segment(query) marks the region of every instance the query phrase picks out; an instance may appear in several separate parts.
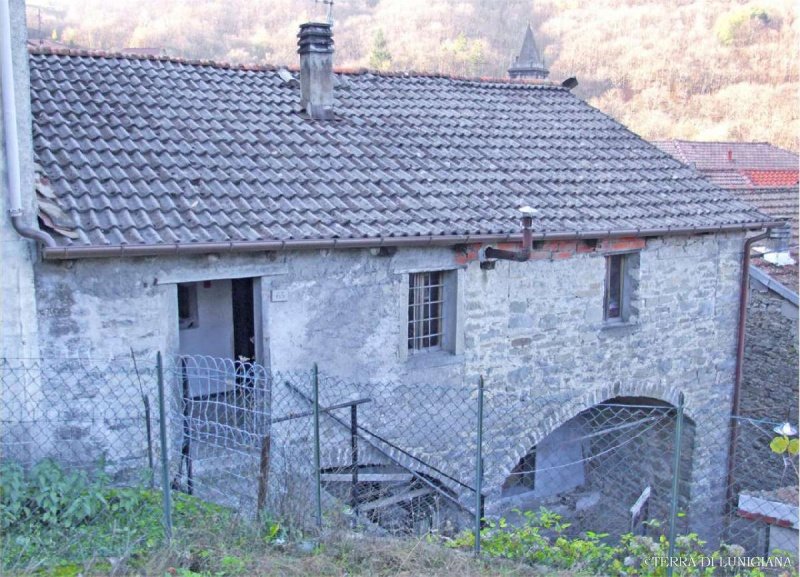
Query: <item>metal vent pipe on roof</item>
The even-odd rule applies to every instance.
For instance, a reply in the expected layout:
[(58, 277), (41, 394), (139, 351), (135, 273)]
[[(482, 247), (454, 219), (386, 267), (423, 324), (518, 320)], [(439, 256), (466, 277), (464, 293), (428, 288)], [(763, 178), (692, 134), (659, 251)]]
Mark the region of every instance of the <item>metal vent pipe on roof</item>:
[(333, 43), (332, 28), (330, 23), (309, 22), (301, 25), (298, 35), (298, 52), (300, 56), (300, 72), (301, 106), (311, 118), (318, 120), (325, 120), (332, 119), (334, 114), (333, 83)]
[(783, 226), (769, 229), (769, 239), (773, 246), (771, 247), (774, 252), (788, 252), (790, 247), (790, 242), (792, 233), (790, 225), (788, 222)]

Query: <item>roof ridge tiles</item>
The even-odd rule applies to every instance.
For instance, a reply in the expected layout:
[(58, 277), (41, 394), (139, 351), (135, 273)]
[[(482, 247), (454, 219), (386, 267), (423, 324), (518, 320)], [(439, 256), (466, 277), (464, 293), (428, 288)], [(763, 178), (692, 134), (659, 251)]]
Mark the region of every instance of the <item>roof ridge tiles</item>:
[(659, 140), (654, 140), (654, 142), (675, 142), (691, 144), (731, 144), (735, 145), (742, 144), (763, 144), (773, 146), (773, 144), (767, 141), (747, 141), (725, 140), (700, 140), (678, 139)]
[[(58, 48), (34, 46), (28, 49), (29, 54), (39, 56), (84, 57), (131, 61), (149, 61), (179, 64), (197, 67), (206, 67), (227, 70), (247, 72), (274, 72), (282, 68), (296, 73), (300, 71), (297, 65), (284, 65), (245, 63), (236, 63), (206, 59), (192, 59), (175, 56), (146, 54), (136, 54), (112, 51), (72, 48)], [(412, 79), (416, 78), (443, 79), (457, 81), (549, 88), (559, 90), (568, 90), (559, 83), (544, 79), (511, 79), (503, 77), (475, 76), (448, 74), (440, 72), (408, 70), (404, 71), (383, 71), (361, 67), (335, 67), (334, 74), (346, 76), (372, 76), (388, 78), (399, 78)]]

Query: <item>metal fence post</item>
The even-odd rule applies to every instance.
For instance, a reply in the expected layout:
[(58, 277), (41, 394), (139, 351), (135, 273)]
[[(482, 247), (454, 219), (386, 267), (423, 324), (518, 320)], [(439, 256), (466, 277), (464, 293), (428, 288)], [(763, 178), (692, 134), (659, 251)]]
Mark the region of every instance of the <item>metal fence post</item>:
[(145, 412), (145, 421), (147, 448), (147, 456), (149, 471), (149, 484), (151, 489), (155, 488), (153, 449), (152, 427), (151, 418), (151, 409), (149, 397), (144, 391), (140, 374), (138, 370), (138, 366), (133, 347), (131, 347), (131, 356)]
[(481, 549), (481, 532), (483, 509), (482, 483), (483, 479), (482, 444), (483, 440), (483, 414), (484, 392), (484, 384), (483, 377), (480, 375), (478, 384), (477, 417), (476, 467), (475, 482), (476, 499), (475, 504), (475, 518), (474, 537), (475, 543), (474, 547), (475, 555), (480, 555)]
[(351, 483), (351, 504), (353, 512), (353, 528), (357, 528), (358, 518), (358, 507), (359, 503), (358, 484), (358, 475), (359, 471), (358, 458), (358, 420), (357, 413), (358, 405), (354, 404), (351, 407), (351, 420), (350, 424), (351, 434), (351, 472), (352, 476)]
[(165, 535), (168, 542), (172, 540), (172, 520), (171, 497), (171, 489), (169, 481), (169, 461), (167, 439), (166, 408), (166, 402), (164, 382), (164, 368), (160, 350), (157, 354), (158, 390), (159, 410), (159, 421), (161, 452), (162, 483), (163, 506)]
[(681, 392), (679, 396), (675, 426), (674, 454), (672, 486), (669, 525), (669, 540), (667, 577), (673, 577), (673, 559), (675, 551), (676, 531), (676, 524), (678, 513), (679, 488), (682, 436), (684, 409), (684, 394)]
[(182, 394), (183, 436), (181, 450), (181, 462), (185, 464), (187, 479), (186, 491), (188, 495), (193, 495), (193, 466), (191, 454), (190, 394), (188, 371), (186, 364), (185, 359), (181, 358), (180, 364), (181, 370)]
[(319, 528), (321, 529), (323, 524), (322, 513), (321, 485), (320, 456), (320, 433), (319, 410), (319, 390), (318, 367), (316, 363), (314, 363), (312, 371), (313, 416), (314, 440), (315, 499), (317, 522)]

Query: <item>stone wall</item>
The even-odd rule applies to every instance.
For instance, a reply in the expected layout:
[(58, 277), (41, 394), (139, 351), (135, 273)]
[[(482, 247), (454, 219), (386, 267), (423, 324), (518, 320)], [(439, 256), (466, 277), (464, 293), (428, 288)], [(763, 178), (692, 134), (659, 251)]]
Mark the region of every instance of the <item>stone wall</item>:
[(741, 412), (743, 416), (781, 421), (789, 419), (796, 424), (798, 419), (798, 306), (755, 280), (751, 280), (746, 331), (745, 352), (741, 398)]
[[(464, 386), (472, 392), (480, 374), (486, 381), (486, 489), (491, 499), (522, 456), (556, 427), (600, 402), (619, 396), (657, 398), (674, 404), (681, 390), (687, 395), (687, 414), (697, 422), (697, 438), (704, 442), (694, 450), (693, 500), (709, 504), (721, 491), (719, 470), (725, 465), (727, 427), (734, 368), (738, 291), (743, 234), (714, 235), (605, 241), (538, 243), (528, 263), (498, 262), (492, 271), (480, 268), (477, 247), (402, 249), (388, 256), (376, 256), (368, 250), (314, 251), (268, 254), (92, 260), (40, 263), (36, 273), (41, 338), (45, 355), (128, 356), (132, 345), (140, 358), (151, 358), (157, 350), (176, 353), (178, 340), (176, 283), (238, 277), (259, 277), (263, 362), (276, 371), (308, 370), (315, 361), (322, 372), (352, 382), (395, 382), (414, 386), (386, 394), (388, 410), (407, 415), (424, 405), (438, 417), (426, 425), (437, 440), (440, 454), (433, 456), (471, 483), (474, 467), (462, 443), (472, 435), (473, 423), (449, 403), (433, 408), (437, 395), (425, 394), (426, 388)], [(408, 273), (423, 270), (454, 270), (458, 296), (455, 351), (409, 355), (406, 342)], [(603, 320), (604, 254), (624, 250), (641, 250), (635, 301), (636, 313), (629, 323), (609, 327)], [(421, 420), (409, 419), (415, 430), (406, 448), (413, 451)]]
[[(751, 277), (750, 287), (740, 408), (740, 414), (746, 418), (780, 422), (787, 420), (797, 426), (798, 419), (798, 308), (794, 303)], [(737, 488), (752, 490), (770, 490), (789, 485), (796, 485), (796, 476), (787, 470), (781, 457), (772, 453), (768, 445), (773, 436), (770, 426), (748, 421), (739, 421), (734, 477)]]
[[(34, 357), (38, 355), (33, 265), (36, 258), (36, 248), (33, 241), (21, 237), (13, 228), (9, 214), (9, 198), (5, 143), (2, 121), (0, 123), (0, 265), (2, 269), (0, 280), (0, 348), (4, 357)], [(22, 0), (12, 0), (10, 5), (12, 37), (12, 55), (15, 89), (20, 158), (23, 219), (28, 226), (35, 226), (36, 221), (34, 199), (32, 194), (33, 182), (30, 105), (24, 4)]]

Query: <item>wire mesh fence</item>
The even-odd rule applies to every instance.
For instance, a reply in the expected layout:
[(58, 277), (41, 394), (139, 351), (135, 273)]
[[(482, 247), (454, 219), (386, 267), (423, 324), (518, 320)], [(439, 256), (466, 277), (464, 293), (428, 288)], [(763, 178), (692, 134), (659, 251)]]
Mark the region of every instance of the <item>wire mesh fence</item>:
[[(726, 517), (721, 538), (722, 542), (738, 544), (749, 556), (767, 556), (776, 551), (785, 551), (796, 557), (798, 552), (798, 462), (796, 454), (792, 455), (788, 448), (792, 431), (786, 430), (784, 424), (773, 420), (738, 417), (731, 420), (736, 436), (736, 442), (730, 478), (724, 497)], [(783, 447), (784, 439), (788, 446)]]
[[(0, 442), (0, 468), (2, 543), (2, 568), (28, 571), (55, 563), (90, 562), (108, 563), (108, 559), (124, 557), (146, 545), (147, 541), (163, 538), (161, 501), (151, 490), (158, 485), (157, 471), (160, 460), (159, 428), (155, 366), (152, 362), (138, 365), (131, 359), (104, 361), (82, 359), (0, 359), (0, 428), (2, 435)], [(142, 532), (136, 523), (128, 523), (130, 511), (137, 509), (154, 523), (150, 531)]]
[[(337, 378), (315, 370), (275, 373), (255, 363), (183, 355), (160, 363), (130, 359), (107, 362), (80, 360), (2, 360), (1, 369), (3, 567), (30, 569), (47, 562), (47, 555), (78, 560), (120, 558), (164, 542), (181, 507), (165, 500), (195, 499), (249, 522), (274, 520), (297, 534), (314, 535), (333, 529), (380, 535), (434, 535), (453, 545), (483, 547), (484, 554), (522, 557), (538, 562), (564, 543), (590, 542), (602, 551), (591, 569), (604, 574), (635, 574), (635, 564), (672, 555), (767, 558), (780, 554), (797, 562), (797, 457), (789, 449), (797, 431), (780, 427), (777, 419), (717, 416), (697, 421), (679, 406), (648, 398), (614, 398), (584, 405), (550, 396), (536, 396), (481, 382), (445, 384), (364, 381)], [(36, 491), (58, 485), (59, 501), (49, 505)], [(187, 530), (176, 521), (176, 533)]]
[(453, 385), (411, 384), (392, 382), (354, 383), (328, 377), (320, 377), (318, 383), (320, 407), (338, 406), (344, 399), (352, 405), (323, 413), (321, 419), (321, 479), (323, 491), (334, 498), (332, 503), (345, 502), (352, 526), (397, 535), (418, 535), (433, 532), (453, 534), (469, 525), (473, 515), (475, 500), (474, 482), (477, 404), (477, 387), (464, 384)]
[[(646, 534), (657, 520), (665, 524), (670, 511), (673, 471), (672, 446), (675, 439), (675, 411), (672, 407), (615, 401), (602, 403), (579, 413), (557, 427), (529, 449), (515, 464), (500, 486), (499, 497), (489, 509), (491, 513), (512, 518), (519, 517), (521, 511), (545, 508), (558, 514), (570, 522), (568, 534), (575, 535), (591, 531), (620, 535), (630, 532)], [(684, 506), (688, 495), (683, 494), (678, 496)], [(691, 457), (689, 453), (682, 463), (685, 468)]]
[(338, 524), (386, 534), (422, 534), (434, 529), (453, 532), (467, 525), (475, 490), (464, 478), (463, 470), (474, 471), (475, 391), (461, 386), (425, 386), (425, 403), (419, 396), (423, 388), (396, 383), (356, 383), (319, 375), (315, 371), (269, 374), (257, 365), (199, 357), (181, 357), (167, 368), (168, 380), (176, 384), (170, 414), (174, 424), (171, 458), (171, 487), (229, 506), (251, 517), (271, 515), (298, 529)]

